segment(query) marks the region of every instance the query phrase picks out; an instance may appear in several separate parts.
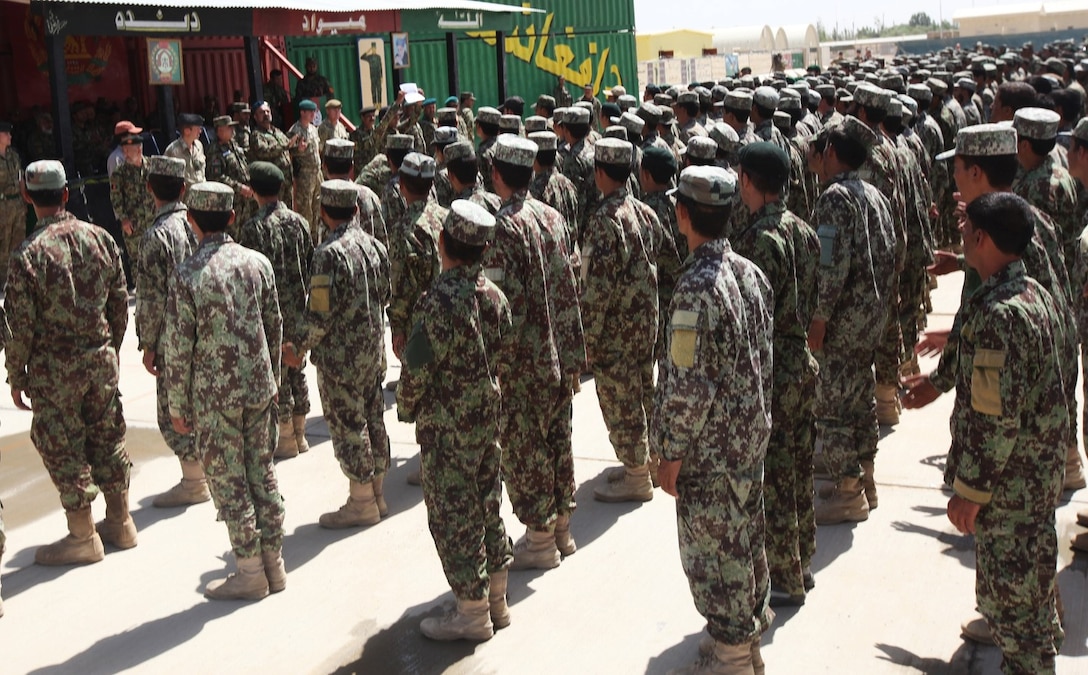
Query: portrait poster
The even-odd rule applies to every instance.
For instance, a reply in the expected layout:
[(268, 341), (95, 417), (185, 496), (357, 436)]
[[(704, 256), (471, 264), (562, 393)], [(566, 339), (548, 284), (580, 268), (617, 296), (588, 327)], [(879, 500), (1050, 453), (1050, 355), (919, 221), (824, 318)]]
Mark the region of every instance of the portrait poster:
[(393, 57), (394, 69), (405, 69), (410, 67), (409, 42), (408, 33), (392, 33)]
[(181, 41), (177, 39), (169, 39), (147, 38), (149, 77), (149, 85), (184, 85), (184, 77)]
[(361, 37), (357, 43), (360, 65), (359, 69), (360, 77), (361, 107), (373, 106), (379, 109), (387, 104), (386, 83), (386, 44), (384, 39), (377, 37)]

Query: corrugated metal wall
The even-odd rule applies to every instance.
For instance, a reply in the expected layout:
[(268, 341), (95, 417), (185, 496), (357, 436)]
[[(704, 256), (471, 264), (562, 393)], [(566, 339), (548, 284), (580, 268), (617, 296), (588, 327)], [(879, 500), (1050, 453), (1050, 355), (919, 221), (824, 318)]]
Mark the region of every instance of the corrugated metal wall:
[[(357, 48), (358, 41), (362, 36), (308, 37), (289, 37), (286, 42), (288, 59), (301, 71), (305, 73), (305, 60), (311, 56), (317, 59), (320, 73), (328, 79), (334, 91), (335, 97), (344, 103), (343, 113), (351, 120), (357, 121), (362, 99), (360, 87), (359, 60)], [(293, 96), (298, 79), (290, 75), (290, 92)], [(378, 36), (387, 41), (389, 36)]]
[[(569, 26), (574, 33), (585, 33), (631, 31), (635, 25), (634, 0), (493, 0), (503, 4), (517, 6), (527, 5), (533, 9), (541, 9), (556, 16), (552, 30), (556, 33), (564, 33)], [(535, 23), (538, 30), (542, 22), (539, 14), (523, 14), (517, 14), (515, 22), (522, 30)]]
[(185, 84), (176, 94), (180, 98), (183, 111), (202, 114), (204, 110), (204, 96), (213, 94), (218, 100), (220, 114), (224, 114), (231, 102), (235, 100), (234, 91), (239, 90), (245, 99), (251, 99), (242, 38), (187, 38), (182, 43)]

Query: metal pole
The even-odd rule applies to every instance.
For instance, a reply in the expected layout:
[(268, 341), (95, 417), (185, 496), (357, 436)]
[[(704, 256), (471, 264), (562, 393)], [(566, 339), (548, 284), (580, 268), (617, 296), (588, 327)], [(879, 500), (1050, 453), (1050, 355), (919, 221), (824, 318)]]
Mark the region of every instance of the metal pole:
[(66, 64), (64, 50), (65, 36), (47, 34), (45, 38), (50, 89), (52, 100), (52, 113), (55, 124), (56, 155), (62, 159), (68, 177), (75, 177), (75, 170), (73, 146), (73, 132), (66, 72)]
[(459, 63), (456, 33), (446, 32), (446, 50), (448, 73), (448, 95), (458, 96), (460, 91), (459, 78)]
[(506, 101), (507, 96), (507, 74), (506, 61), (505, 38), (505, 33), (501, 31), (496, 31), (496, 67), (498, 90), (498, 102)]
[(244, 36), (244, 47), (247, 72), (250, 80), (250, 86), (251, 96), (249, 101), (256, 101), (264, 99), (263, 88), (263, 75), (259, 47), (259, 38), (255, 36)]
[(176, 136), (176, 118), (174, 109), (173, 86), (159, 86), (159, 108), (162, 113), (163, 130), (165, 144), (162, 150), (165, 150), (165, 146), (174, 141)]

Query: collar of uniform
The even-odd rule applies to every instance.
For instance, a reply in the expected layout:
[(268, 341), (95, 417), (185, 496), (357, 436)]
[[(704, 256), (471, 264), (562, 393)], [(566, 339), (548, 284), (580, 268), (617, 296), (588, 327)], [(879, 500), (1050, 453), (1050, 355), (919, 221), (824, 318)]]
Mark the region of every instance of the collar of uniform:
[(233, 242), (233, 240), (228, 233), (224, 231), (205, 234), (199, 244), (199, 248), (214, 246), (219, 246), (224, 244)]
[(727, 237), (720, 237), (706, 242), (691, 252), (692, 259), (711, 258), (720, 258), (726, 253), (731, 252), (731, 247)]
[(461, 265), (442, 271), (436, 281), (444, 277), (450, 277), (464, 280), (474, 284), (480, 276), (482, 271), (482, 264), (478, 263), (473, 265)]
[(176, 201), (165, 204), (155, 212), (154, 217), (156, 219), (163, 215), (178, 211), (183, 211), (188, 209), (187, 205), (180, 201)]
[(621, 186), (614, 192), (607, 196), (603, 197), (600, 203), (602, 206), (605, 202), (614, 201), (623, 201), (627, 197), (629, 193), (626, 186)]
[(972, 294), (971, 298), (978, 302), (992, 290), (1011, 281), (1026, 276), (1026, 271), (1022, 259), (1017, 259), (1001, 269), (982, 282), (978, 289)]
[(42, 219), (37, 222), (35, 229), (41, 229), (62, 221), (71, 220), (75, 219), (75, 216), (69, 212), (62, 210), (56, 214)]
[(510, 204), (517, 204), (522, 203), (529, 198), (528, 189), (520, 190), (515, 192), (506, 200), (502, 202), (502, 206), (504, 207)]
[[(781, 199), (766, 203), (749, 217), (749, 224), (747, 229), (753, 226), (760, 221), (766, 218), (778, 217), (787, 210), (785, 204)], [(742, 206), (738, 201), (738, 206)]]
[(859, 180), (858, 172), (855, 170), (849, 170), (838, 174), (832, 177), (827, 181), (827, 185), (839, 182), (842, 182), (850, 180)]

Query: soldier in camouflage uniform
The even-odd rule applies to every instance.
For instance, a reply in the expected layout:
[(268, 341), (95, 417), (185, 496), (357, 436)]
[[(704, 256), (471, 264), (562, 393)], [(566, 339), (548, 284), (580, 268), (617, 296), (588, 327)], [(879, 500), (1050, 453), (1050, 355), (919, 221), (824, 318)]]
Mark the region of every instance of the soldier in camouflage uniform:
[[(446, 147), (443, 156), (446, 160), (446, 175), (449, 181), (453, 199), (461, 199), (470, 201), (482, 207), (494, 216), (502, 206), (502, 200), (497, 194), (484, 190), (480, 183), (478, 156), (470, 142), (460, 141)], [(436, 200), (439, 205), (442, 203)]]
[[(407, 155), (413, 153), (414, 143), (411, 136), (400, 134), (387, 135), (385, 149), (386, 167), (388, 178), (384, 181), (380, 194), (383, 218), (387, 225), (391, 227), (401, 219), (407, 210), (406, 199), (400, 188), (400, 178), (399, 171), (402, 164)], [(395, 230), (390, 233), (396, 236)]]
[(349, 133), (341, 120), (342, 104), (338, 99), (329, 99), (325, 104), (326, 115), (318, 127), (318, 134), (320, 143), (319, 154), (324, 157), (325, 146), (329, 139), (338, 139), (345, 140), (349, 139)]
[(251, 111), (249, 106), (243, 102), (234, 102), (229, 108), (232, 119), (236, 122), (234, 142), (242, 149), (244, 154), (248, 152), (252, 132), (250, 123), (251, 117)]
[(461, 119), (459, 126), (459, 132), (462, 138), (468, 139), (472, 139), (476, 125), (476, 116), (474, 115), (473, 108), (476, 100), (473, 92), (461, 92), (459, 98), (458, 114)]
[(1063, 387), (1062, 341), (1063, 321), (1052, 297), (1042, 285), (1027, 275), (1021, 256), (1031, 241), (1033, 224), (1030, 209), (1021, 198), (1007, 193), (991, 193), (975, 199), (966, 208), (967, 219), (962, 227), (965, 257), (984, 280), (963, 307), (963, 326), (956, 365), (955, 416), (963, 415), (967, 424), (953, 426), (954, 442), (945, 474), (955, 493), (948, 505), (948, 518), (961, 533), (974, 534), (977, 559), (976, 598), (1003, 656), (1003, 671), (1010, 673), (1055, 673), (1054, 660), (1064, 640), (1056, 608), (1056, 539), (1054, 506), (1061, 494), (1065, 442), (1071, 428)]
[(277, 384), (279, 380), (282, 327), (273, 268), (266, 256), (235, 243), (225, 229), (233, 216), (234, 189), (222, 183), (210, 182), (193, 185), (188, 192), (188, 219), (200, 241), (192, 256), (178, 265), (170, 296), (165, 333), (163, 337), (170, 418), (176, 433), (193, 435), (220, 520), (225, 521), (238, 572), (208, 583), (203, 594), (211, 600), (256, 600), (285, 589), (286, 577), (282, 556), (284, 508), (273, 464)]
[(404, 356), (404, 368), (397, 394), (398, 418), (415, 424), (423, 464), (424, 492), (429, 528), (447, 579), (457, 600), (457, 608), (444, 617), (423, 619), (419, 628), (424, 635), (435, 640), (486, 640), (511, 622), (505, 595), (512, 556), (511, 543), (499, 513), (501, 499), (499, 431), (501, 401), (498, 374), (505, 343), (510, 339), (511, 311), (504, 294), (481, 273), (481, 257), (495, 230), (495, 218), (478, 206), (458, 199), (453, 204), (437, 235), (443, 269), (419, 307), (416, 322)]
[(764, 489), (767, 524), (767, 556), (772, 589), (771, 604), (802, 604), (814, 582), (810, 567), (816, 544), (812, 491), (812, 458), (815, 442), (815, 421), (813, 410), (818, 366), (807, 345), (807, 329), (815, 308), (820, 246), (819, 238), (806, 222), (786, 209), (781, 197), (790, 173), (789, 158), (772, 144), (761, 142), (745, 146), (740, 152), (739, 195), (748, 214), (747, 226), (729, 236), (735, 252), (754, 262), (769, 280), (773, 292), (774, 348), (771, 437), (767, 449)]
[(434, 140), (434, 155), (437, 171), (435, 179), (435, 197), (440, 205), (448, 208), (454, 198), (454, 191), (451, 184), (448, 171), (446, 167), (447, 161), (445, 150), (448, 146), (459, 141), (458, 133), (455, 126), (441, 126), (435, 129)]
[(177, 126), (180, 136), (167, 146), (163, 154), (168, 157), (182, 159), (185, 163), (185, 183), (186, 187), (205, 180), (206, 159), (203, 146), (199, 138), (203, 128), (204, 120), (198, 115), (191, 113), (184, 113), (178, 116)]
[(7, 267), (11, 254), (26, 235), (26, 208), (20, 193), (20, 182), (22, 178), (23, 165), (19, 153), (11, 146), (12, 136), (12, 127), (10, 123), (0, 121), (0, 283), (7, 278)]
[(563, 219), (563, 239), (574, 269), (576, 278), (580, 272), (580, 264), (577, 260), (577, 252), (575, 234), (578, 215), (578, 204), (575, 188), (568, 178), (559, 171), (556, 165), (558, 138), (552, 131), (542, 131), (529, 134), (529, 139), (537, 145), (538, 150), (534, 164), (534, 174), (529, 186), (529, 194), (559, 212)]
[(485, 106), (480, 108), (478, 116), (475, 121), (475, 134), (480, 140), (477, 149), (477, 154), (483, 186), (489, 192), (493, 192), (490, 167), (491, 157), (491, 149), (500, 133), (500, 124), (502, 115), (497, 109)]
[(875, 133), (857, 118), (848, 115), (840, 126), (823, 131), (810, 145), (810, 159), (825, 188), (816, 203), (813, 217), (821, 243), (817, 304), (808, 333), (808, 343), (819, 363), (815, 405), (818, 432), (827, 465), (838, 483), (816, 507), (816, 524), (867, 520), (869, 509), (862, 478), (871, 474), (878, 436), (875, 408), (875, 382), (872, 367), (894, 294), (896, 240), (889, 201), (873, 186), (861, 180), (858, 173), (878, 139)]
[(422, 103), (422, 112), (418, 121), (424, 144), (424, 148), (423, 152), (433, 157), (435, 154), (435, 131), (438, 126), (435, 119), (435, 115), (437, 100), (433, 98), (426, 98)]
[(286, 135), (272, 124), (272, 114), (268, 102), (261, 101), (255, 106), (254, 115), (255, 126), (253, 129), (247, 157), (249, 161), (265, 161), (276, 165), (285, 177), (279, 200), (291, 209), (293, 204), (293, 174), (291, 157), (288, 147), (289, 141)]
[(759, 140), (767, 141), (773, 143), (788, 153), (788, 142), (780, 131), (773, 123), (773, 113), (777, 108), (780, 98), (778, 93), (773, 87), (763, 86), (757, 88), (752, 95), (752, 106), (750, 110), (754, 136)]
[(348, 138), (353, 141), (355, 148), (353, 162), (354, 171), (356, 178), (360, 175), (363, 167), (373, 160), (375, 155), (379, 154), (381, 147), (374, 143), (377, 136), (374, 128), (377, 110), (374, 106), (368, 106), (360, 109), (360, 123)]
[[(131, 463), (125, 448), (125, 424), (118, 386), (118, 354), (128, 322), (126, 282), (119, 248), (106, 230), (78, 220), (64, 209), (68, 195), (64, 168), (58, 161), (46, 160), (33, 163), (26, 168), (23, 196), (33, 207), (38, 220), (34, 231), (16, 250), (10, 262), (6, 291), (6, 365), (12, 398), (20, 409), (31, 410), (23, 395), (29, 395), (34, 408), (30, 435), (57, 490), (68, 521), (69, 536), (35, 551), (35, 562), (44, 565), (87, 564), (104, 558), (103, 541), (123, 549), (135, 547), (137, 531), (128, 511), (128, 493)], [(106, 495), (107, 515), (96, 531), (90, 505), (100, 491)], [(40, 290), (43, 281), (50, 287), (47, 299)]]
[[(380, 241), (384, 246), (388, 246), (388, 236), (386, 224), (382, 216), (380, 199), (369, 187), (356, 183), (359, 194), (358, 204), (359, 210), (356, 221), (366, 232)], [(340, 139), (331, 139), (326, 145), (323, 157), (323, 167), (329, 180), (341, 179), (350, 180), (351, 165), (354, 145), (349, 141)]]
[(323, 240), (323, 228), (320, 220), (318, 199), (321, 180), (320, 159), (320, 140), (316, 126), (313, 122), (317, 109), (313, 101), (305, 100), (299, 104), (299, 120), (287, 131), (288, 145), (295, 168), (294, 195), (294, 204), (292, 208), (302, 215), (310, 223), (312, 240), (315, 246)]
[[(287, 208), (278, 198), (284, 176), (277, 166), (267, 162), (255, 162), (248, 167), (258, 208), (254, 216), (239, 227), (238, 243), (264, 254), (272, 264), (275, 276), (277, 297), (283, 324), (283, 343), (300, 341), (314, 247), (310, 238), (309, 225), (301, 215)], [(278, 394), (278, 413), (279, 435), (274, 458), (290, 458), (310, 450), (305, 434), (306, 419), (310, 409), (309, 390), (303, 369), (286, 365), (281, 370)]]
[(525, 537), (516, 544), (511, 569), (552, 568), (560, 564), (560, 556), (573, 554), (577, 547), (570, 533), (570, 518), (574, 508), (574, 465), (571, 443), (573, 382), (585, 367), (585, 351), (577, 291), (566, 244), (566, 227), (559, 212), (528, 195), (537, 149), (535, 142), (505, 134), (495, 144), (492, 180), (502, 200), (494, 240), (483, 257), (484, 275), (502, 289), (510, 302), (515, 327), (497, 371), (503, 388), (502, 425), (503, 473), (516, 515), (527, 528)]
[(625, 469), (623, 478), (594, 489), (594, 498), (603, 501), (647, 501), (653, 498), (647, 443), (647, 399), (653, 389), (654, 347), (658, 330), (657, 275), (652, 237), (625, 186), (630, 173), (632, 152), (630, 144), (616, 139), (603, 139), (595, 145), (595, 181), (604, 197), (588, 222), (582, 247), (581, 298), (587, 355), (595, 378), (598, 397), (612, 444)]
[(676, 193), (679, 226), (688, 239), (693, 252), (668, 309), (669, 336), (655, 401), (651, 439), (662, 458), (660, 473), (662, 489), (676, 497), (680, 555), (697, 610), (706, 618), (709, 636), (700, 645), (701, 659), (679, 673), (763, 673), (759, 642), (773, 615), (767, 606), (768, 570), (764, 546), (765, 529), (762, 480), (765, 454), (771, 430), (772, 297), (769, 283), (757, 266), (732, 251), (725, 230), (735, 187), (735, 176), (718, 167), (691, 167), (682, 173)]
[(324, 182), (321, 187), (322, 214), (332, 234), (315, 250), (310, 280), (309, 299), (301, 341), (286, 348), (285, 363), (296, 367), (311, 349), (318, 372), (318, 385), (337, 460), (349, 483), (349, 498), (340, 509), (320, 516), (319, 525), (332, 529), (375, 525), (388, 513), (383, 488), (390, 461), (390, 447), (382, 416), (384, 409), (382, 386), (386, 371), (383, 310), (390, 297), (388, 257), (384, 246), (355, 223), (359, 192), (354, 183), (338, 179)]
[(587, 144), (586, 137), (590, 127), (589, 111), (582, 108), (568, 108), (564, 114), (560, 129), (568, 145), (568, 151), (559, 168), (560, 172), (575, 186), (578, 203), (578, 217), (576, 223), (569, 224), (575, 235), (575, 240), (580, 243), (583, 241), (588, 222), (595, 211), (600, 199), (594, 176), (594, 156), (592, 146)]
[(114, 172), (110, 178), (111, 194), (111, 202), (116, 218), (121, 224), (130, 264), (130, 285), (135, 285), (138, 280), (138, 262), (140, 258), (140, 244), (144, 234), (153, 222), (156, 209), (154, 199), (147, 185), (147, 162), (142, 151), (142, 138), (138, 135), (130, 135), (121, 140), (125, 160)]
[[(948, 85), (940, 79), (930, 77), (924, 84), (930, 89), (931, 98), (928, 111), (940, 130), (944, 145), (943, 152), (952, 149), (955, 144), (956, 135), (962, 127), (957, 121), (947, 100), (951, 98), (948, 94)], [(938, 198), (937, 205), (939, 214), (939, 223), (937, 229), (940, 234), (938, 241), (947, 249), (959, 243), (958, 223), (954, 215), (956, 204), (953, 194), (955, 190), (949, 174), (947, 187), (942, 190), (935, 190)]]
[(216, 143), (209, 148), (206, 174), (209, 181), (221, 182), (231, 187), (235, 192), (234, 208), (235, 218), (227, 233), (236, 239), (240, 228), (255, 211), (256, 204), (253, 198), (253, 191), (249, 185), (250, 179), (247, 160), (244, 151), (235, 141), (237, 125), (229, 116), (218, 116), (213, 121), (216, 134)]
[(163, 371), (162, 335), (164, 331), (170, 287), (177, 266), (192, 254), (197, 242), (187, 221), (187, 207), (183, 202), (185, 166), (183, 160), (154, 156), (146, 159), (149, 186), (155, 201), (155, 218), (140, 244), (140, 281), (136, 290), (135, 323), (145, 369), (156, 378), (157, 423), (164, 439), (181, 463), (182, 480), (169, 491), (155, 498), (153, 505), (157, 507), (173, 507), (204, 502), (210, 499), (203, 468), (192, 438), (176, 432), (170, 420), (168, 390)]

